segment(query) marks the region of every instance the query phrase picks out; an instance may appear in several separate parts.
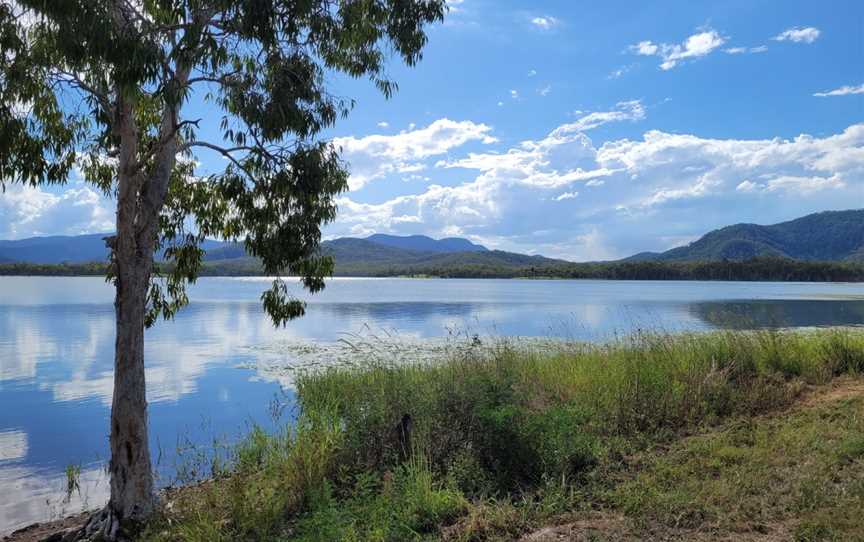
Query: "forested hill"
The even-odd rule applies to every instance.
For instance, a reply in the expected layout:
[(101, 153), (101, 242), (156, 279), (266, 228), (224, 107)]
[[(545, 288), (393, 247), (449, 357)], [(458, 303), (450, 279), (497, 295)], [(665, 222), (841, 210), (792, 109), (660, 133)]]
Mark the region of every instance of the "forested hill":
[(864, 209), (856, 210), (823, 212), (809, 215), (791, 221), (765, 226), (754, 224), (737, 224), (712, 231), (691, 244), (661, 253), (643, 252), (627, 259), (631, 261), (689, 261), (744, 260), (759, 256), (767, 256), (809, 261), (864, 261)]
[(412, 251), (441, 253), (454, 252), (484, 252), (489, 250), (485, 247), (474, 243), (464, 238), (445, 238), (438, 240), (422, 235), (400, 236), (381, 234), (374, 234), (364, 240), (383, 245)]
[[(0, 263), (48, 264), (102, 262), (106, 261), (109, 255), (104, 238), (112, 233), (100, 233), (71, 236), (53, 236), (35, 237), (17, 240), (0, 240)], [(201, 247), (208, 251), (224, 247), (226, 243), (210, 240), (206, 240)]]
[[(487, 248), (462, 238), (447, 238), (438, 240), (422, 235), (400, 236), (376, 234), (364, 239), (348, 237), (322, 242), (324, 252), (338, 257), (341, 262), (353, 262), (361, 260), (378, 262), (385, 260), (405, 263), (437, 254), (449, 254), (467, 252), (491, 252)], [(18, 240), (0, 240), (0, 263), (54, 264), (67, 263), (75, 264), (106, 261), (109, 254), (103, 239), (111, 233), (101, 233), (73, 236), (56, 236), (36, 237)], [(206, 252), (205, 259), (209, 261), (241, 259), (247, 256), (242, 244), (206, 240), (202, 246)], [(523, 258), (532, 259), (531, 255)]]
[[(692, 244), (662, 253), (645, 253), (617, 262), (579, 263), (488, 249), (464, 239), (453, 238), (437, 240), (423, 236), (402, 237), (378, 234), (365, 238), (340, 238), (322, 243), (322, 253), (334, 257), (336, 276), (419, 276), (492, 278), (529, 277), (682, 280), (690, 279), (731, 280), (864, 281), (864, 210), (821, 213), (770, 226), (740, 224), (711, 232)], [(50, 237), (0, 242), (0, 274), (100, 274), (108, 257), (101, 234), (72, 237)], [(242, 244), (207, 240), (203, 275), (259, 275), (263, 272), (259, 261), (247, 255)]]
[[(386, 276), (409, 275), (460, 276), (492, 277), (497, 276), (526, 276), (541, 270), (571, 264), (563, 260), (486, 249), (482, 247), (470, 250), (449, 252), (438, 250), (407, 250), (367, 239), (353, 238), (340, 238), (322, 243), (322, 253), (333, 257), (336, 263), (335, 274), (343, 276)], [(261, 267), (257, 259), (248, 257), (230, 257), (236, 249), (232, 247), (225, 247), (208, 253), (205, 269), (210, 273), (230, 275), (261, 274)]]

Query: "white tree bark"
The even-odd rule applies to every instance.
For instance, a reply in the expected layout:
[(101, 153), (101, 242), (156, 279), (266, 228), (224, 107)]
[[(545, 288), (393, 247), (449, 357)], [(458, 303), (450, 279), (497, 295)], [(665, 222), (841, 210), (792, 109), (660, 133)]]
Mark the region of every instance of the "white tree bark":
[(116, 326), (114, 379), (110, 439), (110, 514), (122, 523), (144, 521), (153, 511), (156, 500), (149, 449), (144, 357), (144, 335), (147, 292), (152, 269), (153, 237), (148, 235), (139, 235), (136, 227), (141, 209), (138, 198), (144, 181), (137, 160), (138, 133), (134, 118), (134, 103), (119, 96), (115, 125), (121, 141), (118, 174), (117, 234), (112, 247), (116, 277), (116, 294), (115, 298)]

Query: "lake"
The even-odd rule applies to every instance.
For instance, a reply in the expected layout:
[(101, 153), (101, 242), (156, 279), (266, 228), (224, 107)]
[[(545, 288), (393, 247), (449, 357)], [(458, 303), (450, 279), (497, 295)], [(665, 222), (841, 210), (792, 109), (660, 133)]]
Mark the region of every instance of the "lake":
[[(800, 327), (864, 324), (864, 286), (858, 284), (521, 280), (332, 279), (325, 291), (310, 298), (307, 316), (276, 329), (260, 308), (259, 297), (270, 281), (260, 278), (204, 278), (190, 289), (191, 304), (171, 322), (160, 322), (145, 335), (152, 452), (161, 486), (207, 474), (195, 457), (205, 464), (209, 453), (237, 439), (252, 423), (272, 428), (279, 408), (291, 404), (291, 381), (271, 368), (331, 358), (347, 343), (387, 344), (391, 342), (458, 341), (462, 337), (516, 336), (598, 341), (639, 329), (674, 331), (723, 328)], [(21, 526), (105, 503), (109, 491), (103, 468), (108, 448), (108, 420), (111, 401), (114, 334), (113, 289), (100, 278), (30, 277), (0, 277), (0, 535)], [(80, 487), (67, 495), (66, 466), (80, 468)]]

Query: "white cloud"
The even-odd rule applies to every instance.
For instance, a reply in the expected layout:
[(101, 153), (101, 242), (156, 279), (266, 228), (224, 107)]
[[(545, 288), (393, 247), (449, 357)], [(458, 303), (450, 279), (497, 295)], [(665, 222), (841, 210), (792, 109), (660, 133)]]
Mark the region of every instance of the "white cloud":
[(379, 203), (361, 203), (345, 197), (340, 203), (340, 215), (330, 234), (383, 231), (401, 234), (422, 233), (439, 236), (450, 230), (495, 248), (584, 260), (620, 257), (644, 250), (664, 250), (679, 240), (692, 239), (715, 227), (740, 222), (772, 223), (819, 210), (847, 208), (860, 200), (864, 189), (864, 124), (853, 125), (841, 133), (825, 137), (803, 135), (790, 139), (714, 139), (650, 130), (640, 138), (615, 140), (596, 146), (584, 132), (608, 122), (625, 122), (646, 117), (638, 102), (625, 102), (611, 111), (592, 113), (552, 130), (543, 138), (484, 153), (470, 153), (457, 160), (439, 160), (429, 168), (455, 176), (455, 182), (430, 184), (417, 193), (401, 195)]
[(639, 55), (646, 56), (652, 56), (658, 54), (660, 47), (652, 42), (645, 40), (647, 41), (642, 41), (637, 44), (630, 47), (631, 51)]
[(381, 128), (387, 128), (389, 127), (389, 123), (385, 121), (382, 121), (377, 123), (377, 126)]
[(528, 77), (533, 77), (537, 75), (537, 71), (533, 69), (530, 69), (528, 73)]
[(828, 91), (814, 93), (814, 96), (818, 97), (822, 97), (841, 96), (859, 94), (864, 94), (864, 84), (857, 86), (844, 86)]
[(821, 31), (814, 27), (794, 27), (784, 31), (771, 39), (775, 41), (790, 41), (798, 43), (803, 43), (810, 44), (814, 42), (819, 38)]
[(725, 53), (734, 55), (741, 54), (754, 54), (767, 52), (768, 47), (764, 45), (760, 46), (750, 47), (732, 47), (724, 49)]
[(546, 85), (546, 86), (539, 89), (538, 90), (538, 94), (544, 97), (550, 94), (552, 90), (552, 86), (550, 85)]
[(633, 65), (626, 65), (612, 71), (607, 77), (609, 79), (616, 79), (621, 77), (627, 73), (632, 69)]
[(363, 137), (343, 137), (334, 139), (334, 143), (343, 150), (343, 156), (351, 165), (351, 175), (349, 183), (352, 190), (360, 189), (369, 182), (390, 173), (402, 173), (419, 171), (425, 167), (420, 161), (427, 158), (445, 154), (451, 149), (462, 145), (470, 141), (478, 141), (484, 144), (495, 143), (495, 138), (490, 136), (491, 127), (468, 121), (457, 122), (444, 118), (435, 121), (426, 127), (417, 129), (412, 124), (410, 129), (395, 135), (371, 135)]
[(446, 0), (446, 3), (449, 9), (450, 13), (459, 13), (464, 9), (460, 6), (464, 3), (464, 0)]
[(589, 113), (572, 123), (563, 125), (553, 131), (553, 135), (557, 133), (576, 132), (582, 132), (590, 130), (611, 122), (632, 121), (639, 121), (644, 119), (646, 115), (645, 109), (640, 100), (632, 100), (616, 103), (616, 109), (611, 111)]
[(515, 100), (519, 98), (519, 93), (517, 90), (513, 89), (512, 88), (509, 92), (511, 98)]
[(759, 189), (759, 185), (749, 180), (744, 180), (736, 186), (736, 190), (740, 192), (753, 192)]
[(111, 231), (114, 227), (114, 216), (113, 203), (87, 185), (81, 182), (74, 182), (62, 191), (53, 191), (40, 187), (23, 186), (17, 183), (7, 185), (5, 193), (0, 194), (0, 239), (14, 239), (40, 235), (76, 234)]
[(807, 195), (824, 190), (834, 189), (838, 189), (846, 187), (846, 183), (840, 176), (835, 174), (829, 177), (809, 176), (796, 176), (788, 175), (772, 178), (767, 181), (764, 189), (770, 192), (783, 191), (801, 195)]
[(688, 37), (680, 44), (654, 43), (650, 41), (642, 41), (630, 47), (630, 51), (640, 56), (659, 56), (663, 62), (659, 66), (664, 70), (669, 70), (675, 67), (682, 61), (706, 56), (726, 43), (727, 39), (715, 30), (706, 28)]
[(534, 26), (543, 30), (549, 30), (559, 25), (560, 21), (556, 18), (548, 15), (546, 16), (538, 16), (531, 18), (531, 22)]

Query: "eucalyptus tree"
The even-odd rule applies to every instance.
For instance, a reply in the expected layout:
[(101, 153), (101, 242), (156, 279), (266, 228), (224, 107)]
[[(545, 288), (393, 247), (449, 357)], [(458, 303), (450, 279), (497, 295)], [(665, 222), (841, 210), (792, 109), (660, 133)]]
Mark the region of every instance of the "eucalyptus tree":
[[(110, 279), (115, 286), (116, 332), (113, 400), (110, 424), (110, 499), (98, 527), (108, 539), (149, 517), (156, 503), (148, 446), (143, 331), (161, 317), (170, 318), (187, 300), (183, 285), (194, 280), (202, 263), (204, 237), (242, 240), (248, 252), (260, 258), (268, 275), (299, 275), (305, 289), (319, 292), (332, 269), (332, 261), (320, 254), (321, 226), (336, 217), (336, 196), (347, 187), (347, 166), (322, 132), (353, 108), (353, 100), (336, 95), (327, 84), (332, 73), (368, 79), (388, 98), (397, 87), (386, 73), (386, 62), (395, 55), (411, 66), (420, 60), (428, 26), (443, 19), (446, 0), (1, 0), (0, 11), (0, 182), (30, 185), (61, 184), (75, 174), (116, 200), (116, 235), (106, 239), (111, 255)], [(304, 314), (304, 305), (290, 294), (285, 282), (277, 278), (260, 299), (277, 325)], [(218, 174), (197, 175), (196, 159), (202, 152), (221, 157)], [(164, 275), (153, 267), (156, 251), (172, 263)]]

